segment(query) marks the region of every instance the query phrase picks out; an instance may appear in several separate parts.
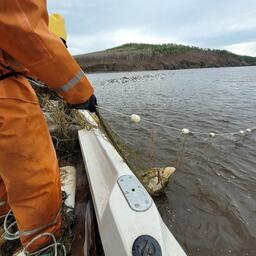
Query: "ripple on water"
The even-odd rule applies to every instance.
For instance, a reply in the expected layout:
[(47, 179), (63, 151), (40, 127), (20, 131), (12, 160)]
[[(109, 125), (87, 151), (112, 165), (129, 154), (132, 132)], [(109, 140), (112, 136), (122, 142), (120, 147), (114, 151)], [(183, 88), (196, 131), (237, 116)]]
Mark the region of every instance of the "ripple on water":
[[(103, 114), (111, 126), (139, 156), (139, 161), (151, 167), (157, 166), (174, 165), (178, 167), (167, 189), (165, 196), (155, 199), (158, 207), (166, 223), (189, 255), (202, 256), (223, 256), (230, 255), (235, 256), (256, 255), (256, 149), (256, 130), (247, 136), (233, 135), (211, 138), (199, 135), (189, 136), (185, 141), (179, 132), (161, 128), (147, 124), (131, 125), (126, 118), (111, 115), (104, 112)], [(138, 113), (143, 117), (163, 124), (180, 128), (188, 128), (194, 131), (209, 132), (231, 132), (256, 127), (256, 68), (251, 66), (246, 68), (228, 68), (193, 70), (132, 72), (100, 74), (89, 75), (96, 87), (96, 91), (101, 105), (126, 113)]]

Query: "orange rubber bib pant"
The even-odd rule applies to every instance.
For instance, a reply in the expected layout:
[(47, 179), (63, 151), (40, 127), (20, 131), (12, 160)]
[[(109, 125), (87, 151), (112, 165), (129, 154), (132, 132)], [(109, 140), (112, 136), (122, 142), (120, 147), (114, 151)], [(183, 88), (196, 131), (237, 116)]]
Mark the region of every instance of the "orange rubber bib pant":
[[(61, 221), (59, 215), (61, 204), (60, 181), (58, 163), (46, 123), (35, 93), (24, 76), (17, 76), (0, 80), (0, 209), (0, 215), (6, 214), (10, 207), (16, 218), (21, 240), (24, 246), (33, 238), (39, 234), (47, 232), (58, 233)], [(9, 73), (14, 70), (25, 75), (29, 73), (33, 74), (53, 89), (70, 104), (79, 104), (88, 100), (93, 93), (93, 88), (79, 66), (68, 52), (60, 39), (48, 30), (48, 17), (45, 0), (5, 0), (0, 2), (0, 77)], [(48, 242), (45, 238), (40, 238), (28, 249), (33, 252)]]

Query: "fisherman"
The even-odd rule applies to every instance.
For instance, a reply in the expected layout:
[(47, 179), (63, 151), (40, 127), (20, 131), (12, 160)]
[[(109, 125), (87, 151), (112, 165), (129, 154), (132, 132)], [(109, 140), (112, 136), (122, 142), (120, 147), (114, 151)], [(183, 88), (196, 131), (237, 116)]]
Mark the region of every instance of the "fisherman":
[[(51, 233), (58, 236), (60, 231), (61, 221), (60, 213), (61, 203), (60, 175), (58, 163), (46, 122), (34, 91), (26, 78), (28, 74), (32, 73), (56, 92), (68, 103), (77, 107), (94, 111), (96, 107), (96, 100), (93, 87), (77, 63), (72, 57), (59, 37), (48, 30), (48, 17), (46, 1), (28, 0), (5, 0), (0, 2), (0, 140), (0, 216), (5, 215), (10, 209), (14, 214), (19, 232), (19, 236), (24, 247), (34, 238), (43, 233)], [(40, 237), (28, 247), (29, 252), (34, 252), (49, 243), (50, 237)]]

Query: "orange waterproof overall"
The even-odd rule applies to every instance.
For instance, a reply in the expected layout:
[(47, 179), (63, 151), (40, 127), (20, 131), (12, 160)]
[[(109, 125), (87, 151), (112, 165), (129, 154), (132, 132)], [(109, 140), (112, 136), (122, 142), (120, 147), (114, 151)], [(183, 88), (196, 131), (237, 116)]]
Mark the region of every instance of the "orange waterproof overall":
[[(0, 215), (6, 214), (10, 206), (15, 216), (23, 245), (27, 244), (32, 238), (41, 233), (47, 232), (58, 233), (61, 221), (59, 215), (61, 204), (60, 181), (59, 170), (56, 156), (44, 117), (39, 105), (35, 93), (24, 76), (18, 76), (0, 80)], [(25, 75), (29, 73), (33, 74), (53, 89), (70, 104), (78, 104), (87, 101), (93, 93), (93, 88), (79, 66), (69, 53), (60, 39), (48, 30), (48, 16), (45, 0), (2, 0), (0, 4), (0, 77), (14, 70)], [(38, 249), (47, 242), (44, 237), (31, 246), (30, 251)]]

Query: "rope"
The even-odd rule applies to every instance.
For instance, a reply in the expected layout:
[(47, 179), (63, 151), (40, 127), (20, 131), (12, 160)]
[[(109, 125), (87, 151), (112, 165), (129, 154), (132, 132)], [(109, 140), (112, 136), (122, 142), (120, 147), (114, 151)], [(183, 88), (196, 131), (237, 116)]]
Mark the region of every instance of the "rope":
[[(141, 121), (145, 122), (143, 123), (147, 123), (151, 124), (165, 128), (171, 129), (173, 130), (180, 131), (180, 129), (174, 127), (161, 124), (154, 122), (148, 119), (143, 118)], [(111, 110), (107, 108), (101, 106), (97, 106), (98, 109), (101, 109), (107, 111), (111, 113), (117, 114), (121, 116), (129, 117), (130, 119), (131, 115), (129, 114), (127, 114), (115, 111), (116, 110)]]
[(13, 218), (13, 215), (11, 211), (11, 209), (5, 216), (4, 223), (4, 227), (3, 225), (4, 231), (4, 238), (7, 240), (11, 241), (19, 239), (20, 235), (19, 236), (19, 231), (17, 231), (14, 233), (13, 233), (10, 231), (12, 227), (14, 227), (16, 225), (16, 221), (12, 221), (11, 224), (8, 225), (8, 219), (11, 215)]
[[(164, 128), (175, 131), (178, 131), (182, 133), (183, 134), (188, 134), (193, 135), (193, 134), (197, 135), (213, 137), (220, 136), (225, 136), (232, 135), (230, 136), (239, 135), (243, 136), (249, 134), (253, 131), (256, 130), (256, 127), (245, 129), (247, 130), (242, 130), (234, 132), (221, 133), (209, 132), (210, 133), (194, 131), (193, 132), (186, 128), (184, 128), (180, 129), (172, 126), (166, 125), (151, 121), (151, 120), (144, 118), (140, 120), (143, 122)], [(101, 106), (97, 106), (97, 109), (105, 110), (105, 111), (121, 116), (131, 118), (131, 114), (130, 114), (119, 112), (115, 110), (107, 108)], [(39, 87), (43, 87), (45, 85), (43, 85), (37, 81), (34, 80), (30, 78), (28, 78), (30, 82), (31, 82), (34, 84)]]
[[(145, 123), (147, 123), (164, 128), (166, 128), (172, 130), (181, 132), (183, 134), (189, 134), (206, 135), (212, 137), (219, 136), (236, 135), (240, 134), (241, 135), (246, 135), (250, 133), (254, 130), (256, 130), (256, 127), (252, 128), (249, 128), (244, 131), (245, 130), (241, 130), (238, 132), (219, 133), (209, 132), (211, 133), (199, 132), (193, 132), (186, 128), (184, 128), (180, 129), (175, 127), (166, 125), (151, 121), (151, 120), (144, 118), (142, 118), (141, 121)], [(114, 110), (100, 106), (97, 106), (97, 109), (99, 109), (115, 114), (126, 117), (130, 118), (131, 116), (130, 114), (122, 113), (115, 110)]]
[(0, 216), (0, 219), (4, 219), (6, 217), (6, 213), (5, 215)]
[[(243, 136), (248, 134), (255, 130), (256, 130), (256, 127), (246, 129), (245, 131), (243, 130), (238, 131), (234, 132), (220, 133), (208, 132), (210, 133), (194, 131), (193, 132), (186, 128), (184, 128), (180, 129), (172, 126), (166, 125), (151, 121), (151, 120), (144, 118), (140, 120), (143, 122), (164, 128), (175, 131), (178, 131), (182, 133), (183, 134), (190, 134), (190, 135), (194, 134), (204, 136), (214, 137), (216, 136), (241, 135)], [(101, 106), (97, 106), (97, 109), (105, 110), (105, 111), (121, 116), (130, 118), (131, 116), (131, 114), (130, 114), (119, 112), (115, 110), (107, 108)], [(30, 78), (29, 77), (30, 82), (31, 82), (37, 86), (41, 87), (45, 86), (40, 83)]]
[[(63, 252), (63, 256), (66, 256), (67, 254), (65, 246), (57, 241), (54, 235), (50, 233), (42, 233), (33, 238), (23, 249), (22, 252), (26, 255), (33, 256), (40, 255), (41, 253), (46, 251), (52, 248), (54, 248), (54, 255), (52, 256), (58, 256), (58, 247), (62, 247), (61, 248)], [(14, 227), (16, 225), (16, 221), (12, 221), (11, 224), (8, 224), (8, 219), (11, 215), (13, 217), (11, 210), (5, 215), (1, 216), (0, 217), (1, 218), (5, 218), (4, 221), (4, 238), (9, 241), (13, 241), (16, 240), (20, 238), (20, 234), (18, 230), (14, 233), (13, 233), (10, 231), (12, 227)], [(52, 238), (53, 242), (53, 243), (35, 252), (31, 253), (28, 252), (28, 248), (36, 241), (44, 236), (48, 236)]]
[[(58, 242), (57, 241), (55, 237), (52, 233), (42, 233), (32, 239), (24, 248), (22, 252), (26, 255), (33, 256), (39, 255), (44, 252), (52, 248), (54, 248), (54, 255), (52, 256), (58, 256), (58, 247), (60, 246), (63, 252), (63, 256), (66, 256), (67, 254), (67, 253), (66, 249), (64, 245)], [(51, 237), (53, 241), (53, 243), (35, 252), (31, 253), (28, 252), (28, 249), (34, 242), (43, 237), (47, 237), (47, 236)]]

